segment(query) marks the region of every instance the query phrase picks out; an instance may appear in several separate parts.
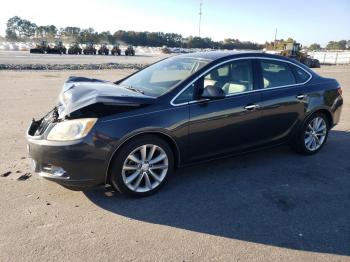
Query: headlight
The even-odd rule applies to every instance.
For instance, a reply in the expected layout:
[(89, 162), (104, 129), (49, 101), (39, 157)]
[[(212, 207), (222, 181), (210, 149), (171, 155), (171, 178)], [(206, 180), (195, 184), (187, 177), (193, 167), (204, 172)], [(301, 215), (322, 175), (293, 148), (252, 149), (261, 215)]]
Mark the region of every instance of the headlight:
[(79, 139), (85, 137), (93, 127), (97, 120), (97, 118), (87, 118), (83, 119), (80, 119), (63, 121), (58, 123), (52, 128), (47, 137), (47, 140), (56, 141), (67, 141)]

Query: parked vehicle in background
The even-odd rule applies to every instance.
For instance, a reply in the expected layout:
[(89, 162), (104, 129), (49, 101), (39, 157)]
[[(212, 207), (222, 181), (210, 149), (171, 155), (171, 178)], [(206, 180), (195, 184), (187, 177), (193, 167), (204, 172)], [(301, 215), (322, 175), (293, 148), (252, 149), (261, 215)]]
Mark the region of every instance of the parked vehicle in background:
[(56, 41), (55, 46), (53, 48), (49, 47), (48, 46), (47, 53), (48, 54), (66, 54), (67, 50), (65, 46), (63, 45), (62, 41)]
[(36, 53), (45, 54), (47, 51), (49, 47), (47, 43), (47, 41), (43, 40), (38, 44), (37, 44), (35, 48), (30, 49), (30, 53)]
[(115, 44), (112, 49), (111, 52), (112, 55), (121, 55), (121, 50), (119, 44)]
[(104, 43), (104, 45), (103, 43), (98, 51), (98, 54), (101, 55), (109, 55), (109, 50), (106, 43)]
[(304, 64), (310, 68), (320, 68), (320, 64), (319, 60), (315, 59), (314, 59), (305, 52), (302, 52), (301, 49), (302, 47), (300, 43), (296, 43), (294, 40), (294, 42), (286, 44), (283, 51), (281, 53), (282, 56), (286, 56), (290, 58), (294, 59)]
[(68, 54), (75, 54), (77, 55), (80, 54), (78, 55), (82, 54), (82, 49), (79, 44), (80, 43), (75, 42), (73, 43), (72, 43), (68, 50)]
[(130, 45), (129, 45), (125, 51), (125, 55), (128, 56), (134, 56), (135, 55), (135, 51), (133, 47)]
[(161, 52), (165, 54), (169, 54), (172, 53), (170, 49), (166, 46), (165, 45), (161, 48)]
[(34, 170), (46, 178), (71, 188), (109, 183), (120, 192), (133, 196), (145, 196), (153, 193), (162, 187), (175, 168), (202, 161), (273, 146), (288, 143), (299, 153), (309, 155), (317, 153), (325, 145), (330, 129), (339, 122), (343, 101), (341, 87), (335, 79), (322, 77), (297, 61), (277, 55), (247, 52), (221, 52), (215, 51), (174, 56), (163, 60), (114, 83), (101, 80), (82, 77), (71, 77), (65, 82), (59, 97), (59, 101), (47, 115), (37, 121), (33, 120), (27, 133), (29, 155), (33, 160)]
[(84, 55), (96, 55), (96, 51), (97, 52), (95, 47), (94, 47), (93, 43), (88, 43), (90, 44), (87, 44), (85, 48), (83, 50)]

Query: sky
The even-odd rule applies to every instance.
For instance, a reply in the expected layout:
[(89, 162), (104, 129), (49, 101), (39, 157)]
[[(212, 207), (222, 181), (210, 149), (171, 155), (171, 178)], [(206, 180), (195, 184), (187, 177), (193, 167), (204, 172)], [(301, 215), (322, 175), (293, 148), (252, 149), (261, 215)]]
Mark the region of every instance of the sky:
[[(350, 40), (350, 0), (301, 0), (287, 1), (265, 0), (260, 1), (246, 0), (203, 0), (202, 10), (201, 37), (210, 37), (214, 40), (222, 40), (226, 38), (231, 38), (262, 43), (266, 41), (273, 41), (276, 28), (278, 39), (291, 37), (305, 45), (317, 42), (324, 47), (329, 41)], [(92, 27), (98, 32), (110, 30), (112, 33), (118, 30), (155, 31), (180, 33), (185, 37), (190, 35), (199, 36), (199, 6), (200, 0), (133, 0), (57, 0), (53, 1), (41, 0), (23, 0), (7, 1), (1, 2), (0, 15), (0, 35), (5, 35), (6, 23), (9, 18), (16, 15), (40, 25), (54, 24), (58, 27), (75, 26), (82, 28)]]

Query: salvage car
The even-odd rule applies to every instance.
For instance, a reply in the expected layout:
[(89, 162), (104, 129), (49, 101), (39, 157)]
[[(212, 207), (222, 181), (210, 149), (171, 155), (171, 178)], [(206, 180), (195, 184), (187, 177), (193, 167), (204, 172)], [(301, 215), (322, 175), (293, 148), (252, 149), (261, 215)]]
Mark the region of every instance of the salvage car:
[(33, 163), (34, 170), (43, 177), (73, 189), (82, 189), (101, 184), (110, 184), (120, 192), (132, 196), (144, 196), (152, 194), (163, 186), (174, 169), (200, 161), (224, 157), (282, 144), (287, 142), (299, 153), (309, 155), (317, 153), (325, 145), (330, 129), (339, 122), (343, 100), (341, 87), (335, 79), (322, 77), (301, 63), (285, 57), (261, 53), (212, 51), (174, 56), (161, 61), (116, 82), (112, 82), (82, 77), (70, 77), (64, 84), (56, 106), (45, 116), (38, 120), (33, 120), (27, 132), (28, 150)]

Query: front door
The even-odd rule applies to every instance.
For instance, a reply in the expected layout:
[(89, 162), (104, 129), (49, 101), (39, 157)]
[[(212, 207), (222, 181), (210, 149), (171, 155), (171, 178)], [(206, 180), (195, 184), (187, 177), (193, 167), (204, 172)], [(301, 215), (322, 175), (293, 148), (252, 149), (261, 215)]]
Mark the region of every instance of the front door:
[[(255, 76), (253, 68), (254, 61), (249, 59), (242, 59), (233, 61), (222, 65), (212, 70), (206, 75), (198, 80), (197, 86), (199, 93), (198, 101), (190, 104), (189, 144), (189, 153), (190, 161), (194, 161), (202, 158), (206, 158), (215, 155), (224, 154), (230, 151), (240, 151), (255, 146), (260, 142), (262, 138), (260, 134), (259, 125), (261, 114), (259, 107), (259, 103), (261, 99), (261, 92), (254, 92), (255, 86)], [(200, 92), (208, 85), (214, 85), (223, 89), (226, 95), (225, 98), (217, 100), (200, 100)]]

